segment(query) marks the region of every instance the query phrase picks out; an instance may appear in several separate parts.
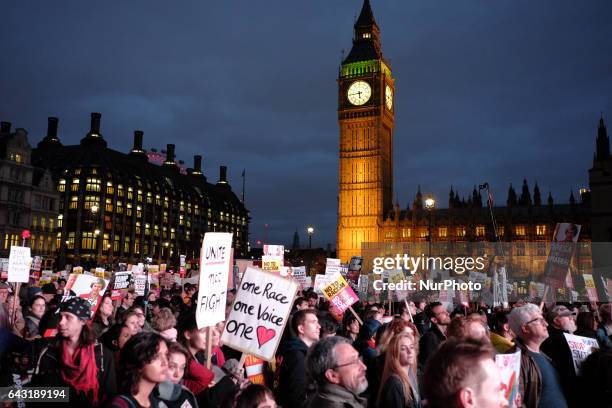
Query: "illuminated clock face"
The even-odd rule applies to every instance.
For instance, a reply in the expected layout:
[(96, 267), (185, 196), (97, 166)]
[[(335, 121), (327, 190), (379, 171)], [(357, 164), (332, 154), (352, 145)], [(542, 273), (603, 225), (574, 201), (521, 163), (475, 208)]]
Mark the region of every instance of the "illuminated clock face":
[(357, 106), (365, 104), (369, 100), (371, 96), (371, 87), (367, 82), (363, 81), (356, 81), (350, 85), (347, 93), (347, 97), (350, 103)]
[(393, 102), (393, 92), (390, 86), (388, 85), (386, 85), (385, 92), (385, 103), (388, 110), (392, 110)]

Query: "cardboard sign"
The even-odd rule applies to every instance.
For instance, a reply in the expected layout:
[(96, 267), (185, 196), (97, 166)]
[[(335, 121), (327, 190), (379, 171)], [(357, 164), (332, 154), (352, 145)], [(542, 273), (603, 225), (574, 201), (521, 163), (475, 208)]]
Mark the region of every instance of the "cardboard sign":
[(11, 246), (10, 251), (8, 269), (8, 282), (18, 282), (27, 283), (29, 280), (29, 274), (32, 261), (30, 249), (29, 247)]
[(323, 295), (323, 293), (322, 288), (326, 286), (328, 283), (328, 276), (326, 275), (316, 274), (315, 276), (314, 285), (315, 293), (320, 294), (318, 295)]
[(244, 367), (246, 376), (249, 381), (254, 384), (264, 384), (264, 380), (263, 369), (264, 361), (257, 357), (251, 355), (247, 355), (245, 359)]
[(82, 274), (83, 272), (83, 267), (77, 266), (76, 266), (72, 268), (72, 273), (78, 274)]
[(292, 271), (292, 276), (295, 281), (299, 283), (301, 290), (308, 288), (312, 286), (312, 280), (306, 274), (306, 269), (305, 265), (300, 267), (294, 267)]
[(529, 295), (531, 299), (538, 298), (542, 299), (544, 295), (545, 289), (545, 284), (531, 281), (529, 284)]
[(161, 286), (166, 288), (170, 288), (174, 286), (175, 280), (174, 275), (169, 273), (160, 273), (159, 281)]
[(135, 274), (134, 277), (134, 286), (135, 292), (137, 296), (144, 296), (146, 289), (147, 280), (147, 276), (143, 274)]
[(589, 355), (595, 350), (599, 349), (599, 345), (596, 339), (586, 337), (578, 336), (566, 333), (563, 333), (571, 351), (575, 369), (576, 375), (580, 375), (580, 366)]
[(71, 289), (77, 297), (87, 299), (91, 307), (91, 317), (93, 317), (100, 303), (108, 285), (108, 281), (104, 279), (89, 275), (81, 274), (71, 274), (66, 284), (65, 293), (69, 293)]
[(517, 407), (518, 405), (516, 400), (518, 396), (518, 389), (520, 373), (520, 366), (521, 354), (520, 350), (512, 354), (497, 354), (495, 357), (496, 366), (500, 369), (500, 373), (502, 378), (502, 387), (510, 408)]
[(211, 233), (206, 233), (204, 237), (200, 258), (199, 290), (196, 309), (196, 318), (198, 328), (214, 326), (218, 322), (225, 320), (225, 312), (228, 275), (231, 261), (232, 233), (222, 233), (215, 232)]
[(327, 276), (331, 276), (335, 277), (335, 275), (340, 274), (343, 268), (340, 259), (331, 258), (327, 258), (326, 260), (326, 264), (325, 275)]
[(40, 272), (42, 267), (42, 257), (38, 256), (34, 256), (33, 258), (32, 265), (31, 269), (37, 272)]
[(273, 360), (297, 291), (297, 283), (291, 279), (284, 278), (279, 275), (248, 267), (241, 282), (222, 336), (221, 341), (227, 346), (269, 361)]
[(593, 302), (597, 302), (599, 300), (598, 298), (594, 280), (592, 275), (590, 274), (584, 274), (583, 276), (585, 283), (585, 287), (589, 301)]
[(277, 273), (280, 273), (281, 268), (282, 264), (282, 260), (280, 257), (264, 255), (263, 257), (262, 255), (262, 269), (266, 271)]
[(122, 290), (127, 289), (130, 283), (131, 272), (117, 272), (114, 276), (114, 282), (113, 289), (111, 294), (112, 300), (119, 300), (122, 296)]
[(349, 286), (347, 282), (341, 275), (324, 287), (322, 289), (323, 294), (330, 303), (333, 312), (338, 315), (342, 315), (350, 307), (360, 299), (357, 296)]
[(545, 267), (544, 278), (545, 283), (555, 288), (562, 288), (565, 283), (571, 261), (581, 229), (580, 225), (569, 223), (558, 223), (553, 234), (553, 240)]

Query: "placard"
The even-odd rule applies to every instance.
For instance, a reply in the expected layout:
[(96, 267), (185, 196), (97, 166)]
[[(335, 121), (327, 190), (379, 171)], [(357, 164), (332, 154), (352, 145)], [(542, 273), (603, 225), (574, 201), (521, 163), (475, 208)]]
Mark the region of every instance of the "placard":
[(591, 274), (584, 274), (583, 276), (585, 283), (585, 287), (589, 301), (594, 302), (595, 302), (599, 301), (595, 284), (593, 277)]
[(335, 278), (335, 275), (340, 274), (341, 274), (342, 268), (341, 260), (340, 259), (332, 258), (327, 258), (326, 260), (326, 264), (325, 275), (327, 276), (331, 276)]
[(211, 232), (205, 234), (201, 249), (200, 262), (199, 289), (196, 310), (196, 315), (197, 325), (199, 329), (212, 326), (221, 321), (225, 320), (225, 312), (228, 275), (231, 261), (232, 233)]
[(18, 282), (27, 283), (29, 280), (29, 274), (32, 261), (30, 249), (29, 247), (11, 246), (10, 251), (8, 269), (8, 282)]
[(91, 307), (91, 313), (90, 317), (93, 317), (99, 305), (108, 285), (108, 281), (107, 280), (90, 275), (82, 274), (71, 274), (68, 279), (65, 288), (65, 293), (69, 293), (72, 289), (76, 296), (87, 300)]
[(144, 296), (146, 289), (147, 280), (147, 276), (143, 274), (134, 274), (134, 286), (135, 292), (137, 296)]
[(270, 361), (274, 359), (277, 347), (284, 330), (297, 290), (297, 283), (291, 279), (284, 278), (275, 274), (252, 268), (247, 268), (241, 282), (224, 329), (221, 340), (225, 345), (248, 354)]
[(349, 286), (346, 280), (341, 275), (324, 287), (322, 289), (323, 294), (330, 303), (333, 312), (340, 316), (355, 303), (359, 301), (359, 299), (352, 289)]
[(301, 266), (299, 267), (294, 267), (292, 271), (292, 278), (299, 284), (301, 289), (303, 290), (312, 286), (312, 281), (310, 277), (306, 275), (306, 268), (305, 266)]
[(113, 289), (111, 294), (112, 300), (119, 300), (122, 296), (122, 291), (128, 288), (130, 283), (131, 272), (118, 272), (114, 274), (114, 282)]
[(495, 362), (500, 371), (504, 395), (509, 404), (509, 408), (517, 407), (518, 388), (520, 375), (520, 369), (521, 353), (519, 349), (517, 352), (510, 354), (497, 354), (495, 357)]
[(574, 334), (563, 333), (569, 346), (572, 356), (574, 364), (576, 375), (580, 375), (580, 366), (589, 355), (594, 351), (599, 349), (599, 345), (596, 339), (580, 336), (572, 335)]
[(315, 293), (320, 294), (318, 295), (323, 295), (322, 288), (328, 284), (328, 275), (316, 274), (315, 276), (314, 285)]
[(282, 259), (279, 257), (275, 256), (263, 255), (262, 258), (262, 269), (266, 271), (277, 273), (280, 273), (280, 271), (282, 264)]

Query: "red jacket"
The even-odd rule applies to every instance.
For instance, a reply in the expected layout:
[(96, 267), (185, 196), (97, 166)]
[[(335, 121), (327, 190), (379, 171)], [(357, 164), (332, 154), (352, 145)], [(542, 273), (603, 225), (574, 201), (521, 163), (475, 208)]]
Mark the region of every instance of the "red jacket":
[(191, 358), (187, 369), (184, 376), (184, 384), (192, 393), (196, 395), (207, 388), (214, 378), (213, 372), (198, 362), (195, 358)]

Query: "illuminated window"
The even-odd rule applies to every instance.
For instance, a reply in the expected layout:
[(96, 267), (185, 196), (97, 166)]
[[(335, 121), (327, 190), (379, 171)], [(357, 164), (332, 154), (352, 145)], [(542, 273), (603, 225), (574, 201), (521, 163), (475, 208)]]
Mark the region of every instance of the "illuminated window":
[(132, 204), (128, 202), (127, 205), (126, 215), (128, 216), (132, 216)]
[(138, 220), (136, 223), (135, 234), (140, 235), (141, 231), (141, 224)]
[(161, 206), (161, 197), (158, 193), (155, 197), (155, 204), (159, 206)]
[(138, 202), (142, 202), (143, 200), (143, 194), (142, 190), (138, 190), (137, 193), (137, 200)]
[(75, 168), (74, 174), (77, 175), (81, 174), (81, 170), (82, 169), (78, 168), (76, 170)]
[(118, 197), (124, 197), (124, 190), (123, 185), (119, 184), (117, 187), (118, 191)]
[(536, 235), (541, 236), (545, 235), (546, 233), (546, 225), (536, 225)]
[(448, 233), (448, 231), (447, 227), (439, 227), (438, 230), (438, 236), (441, 237), (447, 237)]
[(97, 178), (93, 178), (87, 177), (86, 191), (99, 192), (101, 191), (101, 180)]
[(106, 198), (105, 201), (105, 211), (107, 212), (111, 212), (113, 211), (113, 207), (112, 200), (111, 198)]
[(60, 192), (64, 192), (66, 189), (66, 181), (65, 179), (61, 179), (60, 181), (59, 179), (58, 190)]
[(64, 215), (60, 214), (57, 219), (58, 220), (57, 223), (57, 227), (60, 228), (62, 227), (63, 223), (63, 216)]
[(485, 227), (481, 225), (476, 227), (476, 236), (479, 237), (483, 237), (485, 234)]
[(79, 190), (79, 186), (80, 180), (77, 178), (75, 178), (72, 180), (71, 191), (75, 192)]
[(114, 194), (114, 187), (112, 181), (108, 181), (106, 184), (107, 186), (106, 190), (107, 194), (112, 195)]
[(362, 38), (367, 39), (371, 38), (371, 33), (363, 33), (362, 36)]
[(137, 210), (136, 213), (136, 217), (138, 218), (142, 218), (142, 207), (139, 205), (137, 205), (136, 210)]
[(147, 192), (147, 193), (146, 197), (147, 196), (146, 200), (147, 204), (152, 204), (152, 194), (151, 192)]
[(97, 247), (97, 240), (94, 232), (82, 232), (81, 247), (84, 249), (88, 249), (95, 250)]
[(85, 198), (84, 209), (89, 210), (91, 210), (92, 206), (97, 206), (99, 212), (99, 198), (98, 196), (88, 195), (89, 196), (85, 196)]
[(525, 234), (525, 226), (521, 225), (517, 225), (519, 226), (515, 226), (515, 235), (520, 236), (524, 236)]
[(117, 201), (116, 208), (116, 213), (118, 214), (122, 214), (123, 212), (123, 205), (122, 201)]
[(35, 229), (37, 228), (38, 224), (38, 219), (35, 215), (32, 220), (32, 228)]
[(505, 232), (505, 227), (503, 226), (498, 226), (498, 236), (504, 236)]
[(71, 199), (69, 208), (72, 209), (77, 209), (78, 207), (78, 196), (72, 196)]
[(128, 191), (127, 198), (128, 200), (132, 200), (133, 198), (133, 191), (132, 187), (128, 187)]
[(456, 230), (456, 236), (459, 237), (465, 237), (466, 235), (466, 228), (464, 227), (457, 227)]

